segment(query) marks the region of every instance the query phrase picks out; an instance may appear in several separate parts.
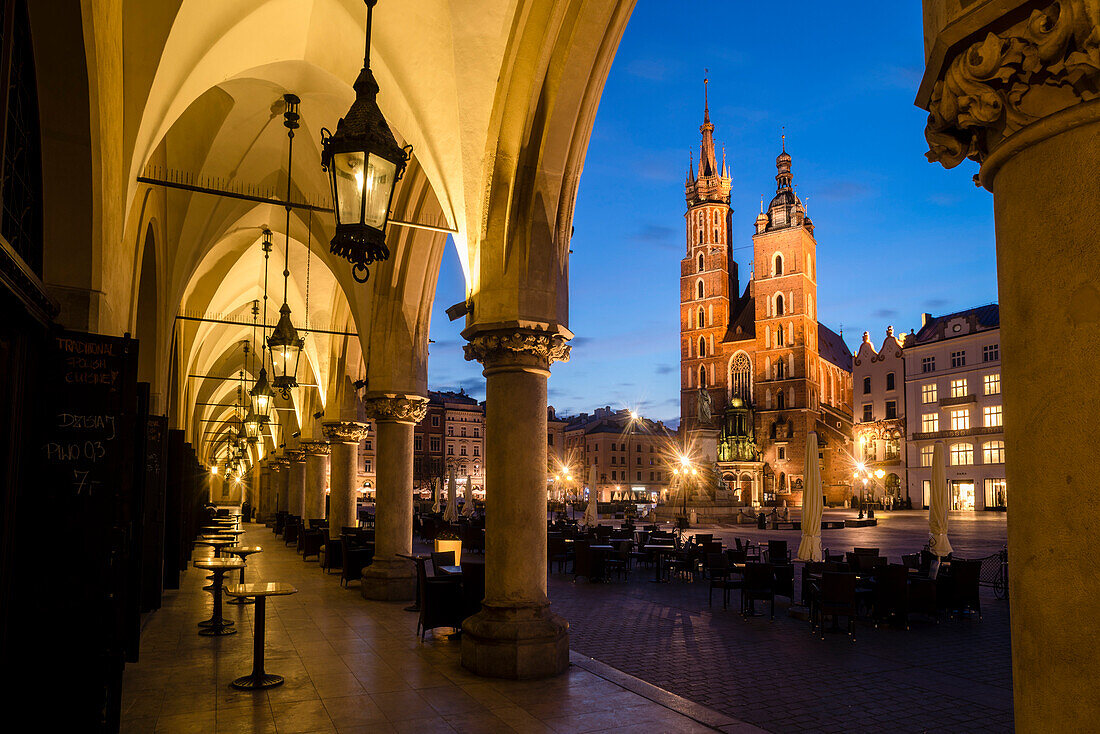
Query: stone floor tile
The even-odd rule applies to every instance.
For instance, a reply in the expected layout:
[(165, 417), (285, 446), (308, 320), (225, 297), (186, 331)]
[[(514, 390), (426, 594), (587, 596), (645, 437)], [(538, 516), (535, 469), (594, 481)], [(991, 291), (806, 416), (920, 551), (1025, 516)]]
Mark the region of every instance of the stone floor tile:
[(304, 734), (308, 732), (323, 731), (335, 731), (335, 727), (330, 718), (326, 708), (319, 699), (309, 701), (301, 701), (272, 703), (271, 707), (274, 720), (279, 734)]

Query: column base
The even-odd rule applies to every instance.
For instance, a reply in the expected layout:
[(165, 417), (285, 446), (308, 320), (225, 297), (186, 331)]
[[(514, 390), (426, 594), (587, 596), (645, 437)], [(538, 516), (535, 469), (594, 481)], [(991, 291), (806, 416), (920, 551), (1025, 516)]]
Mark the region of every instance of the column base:
[(562, 617), (550, 612), (548, 604), (513, 606), (484, 604), (480, 612), (465, 620), (462, 625), (461, 660), (464, 668), (480, 676), (513, 679), (533, 679), (554, 676), (565, 672), (569, 664), (568, 622)]
[(375, 560), (361, 572), (361, 594), (364, 599), (387, 601), (410, 601), (415, 599), (416, 591), (416, 576), (415, 569), (411, 561), (399, 560), (391, 560), (387, 561)]

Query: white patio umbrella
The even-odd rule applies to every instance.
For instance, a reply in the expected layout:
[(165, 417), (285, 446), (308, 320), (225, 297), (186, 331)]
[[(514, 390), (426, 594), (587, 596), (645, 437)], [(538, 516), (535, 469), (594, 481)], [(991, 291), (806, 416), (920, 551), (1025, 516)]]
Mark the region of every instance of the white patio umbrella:
[(823, 497), (820, 470), (818, 462), (819, 448), (817, 432), (810, 432), (807, 437), (802, 518), (802, 537), (797, 556), (802, 561), (823, 561), (821, 541), (821, 522), (823, 511)]
[(434, 498), (432, 509), (432, 513), (439, 513), (441, 505), (440, 501), (441, 487), (441, 478), (435, 477), (431, 479), (431, 485)]
[(448, 478), (447, 499), (447, 503), (443, 518), (447, 522), (454, 522), (458, 519), (457, 498), (457, 485), (453, 467), (449, 472)]
[(932, 463), (931, 490), (929, 505), (929, 550), (938, 557), (945, 557), (953, 551), (947, 536), (948, 526), (948, 513), (949, 501), (946, 474), (945, 449), (943, 441), (937, 441), (934, 446)]
[(589, 486), (589, 500), (584, 517), (584, 525), (591, 527), (595, 527), (598, 523), (598, 514), (597, 510), (598, 492), (596, 487), (597, 473), (596, 465), (591, 466)]
[(470, 517), (474, 515), (475, 509), (474, 500), (472, 492), (472, 477), (467, 474), (466, 482), (464, 506), (462, 512), (462, 516)]

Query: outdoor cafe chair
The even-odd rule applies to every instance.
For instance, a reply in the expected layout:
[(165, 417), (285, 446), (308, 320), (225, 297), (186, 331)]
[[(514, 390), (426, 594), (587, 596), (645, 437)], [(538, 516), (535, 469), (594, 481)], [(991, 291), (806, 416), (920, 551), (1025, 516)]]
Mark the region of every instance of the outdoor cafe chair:
[(561, 535), (555, 534), (548, 537), (547, 546), (547, 559), (549, 566), (556, 562), (558, 565), (558, 572), (563, 573), (566, 569), (569, 558), (568, 545)]
[(790, 554), (786, 540), (768, 540), (767, 557), (768, 562), (775, 564), (784, 564), (789, 563), (791, 559)]
[(824, 619), (831, 616), (835, 621), (842, 616), (846, 616), (848, 620), (848, 634), (854, 642), (855, 619), (858, 613), (856, 595), (856, 578), (854, 573), (843, 573), (825, 572), (815, 594), (811, 608), (811, 633), (816, 629), (820, 631), (824, 640)]
[(574, 553), (573, 570), (574, 584), (579, 576), (583, 576), (591, 581), (593, 572), (592, 567), (592, 552), (589, 547), (589, 542), (585, 539), (575, 539), (573, 546)]
[(774, 620), (774, 569), (771, 563), (748, 563), (745, 567), (741, 588), (741, 613), (745, 616), (755, 600), (766, 600), (770, 602), (770, 617)]
[(713, 589), (721, 589), (723, 596), (723, 608), (727, 609), (732, 589), (741, 588), (742, 583), (741, 579), (732, 579), (728, 557), (721, 553), (713, 553), (707, 555), (707, 573), (710, 579), (708, 593), (708, 606), (712, 606)]
[(420, 606), (417, 631), (422, 641), (428, 630), (443, 627), (458, 629), (466, 616), (466, 600), (463, 593), (461, 576), (443, 576), (427, 577), (423, 564), (418, 564), (418, 579), (421, 591)]
[(485, 564), (483, 560), (463, 559), (461, 566), (461, 582), (464, 604), (463, 619), (480, 612), (485, 595)]
[(349, 544), (345, 538), (343, 542), (341, 585), (346, 586), (352, 581), (361, 579), (362, 569), (371, 563), (374, 553), (374, 545), (372, 544), (366, 546), (354, 547)]
[(890, 564), (876, 575), (877, 580), (874, 592), (874, 607), (873, 614), (876, 626), (882, 621), (893, 622), (909, 630), (908, 618), (909, 614), (909, 569), (902, 564)]
[(441, 576), (445, 574), (440, 567), (444, 566), (456, 566), (456, 561), (455, 552), (453, 551), (435, 551), (431, 552), (430, 557), (434, 576)]
[(795, 598), (794, 591), (794, 565), (789, 564), (773, 564), (774, 582), (774, 594), (778, 596), (784, 596), (790, 599), (793, 604)]
[(320, 558), (320, 568), (326, 572), (330, 572), (333, 569), (342, 569), (343, 563), (343, 539), (329, 539), (325, 541), (324, 547), (325, 551), (321, 560)]
[(813, 591), (813, 586), (814, 582), (819, 580), (825, 569), (825, 563), (820, 561), (816, 562), (810, 561), (803, 566), (801, 580), (801, 605), (809, 607)]
[(629, 568), (631, 541), (627, 540), (613, 540), (611, 543), (616, 550), (605, 559), (606, 567), (608, 572), (614, 570), (621, 579), (629, 574)]
[(303, 560), (305, 560), (310, 556), (320, 556), (320, 551), (326, 540), (328, 535), (327, 530), (321, 529), (315, 530), (306, 530), (301, 532), (301, 549)]
[(853, 552), (858, 555), (863, 554), (875, 556), (879, 556), (879, 548), (861, 547), (854, 547)]
[(979, 590), (981, 560), (974, 560), (954, 559), (951, 564), (950, 584), (951, 588), (950, 608), (952, 612), (959, 613), (966, 611), (972, 611), (977, 613), (980, 622), (982, 618)]
[(902, 554), (902, 564), (908, 569), (920, 570), (920, 553), (914, 553), (912, 554)]

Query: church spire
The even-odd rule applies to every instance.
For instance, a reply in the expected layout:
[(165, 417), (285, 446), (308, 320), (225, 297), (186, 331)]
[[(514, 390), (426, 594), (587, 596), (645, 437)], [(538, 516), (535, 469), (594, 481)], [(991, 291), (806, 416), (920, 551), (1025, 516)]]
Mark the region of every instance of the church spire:
[(705, 101), (704, 120), (699, 130), (702, 136), (700, 151), (699, 178), (709, 177), (718, 175), (713, 134), (714, 127), (710, 120), (709, 113), (709, 79), (704, 77), (704, 93)]

